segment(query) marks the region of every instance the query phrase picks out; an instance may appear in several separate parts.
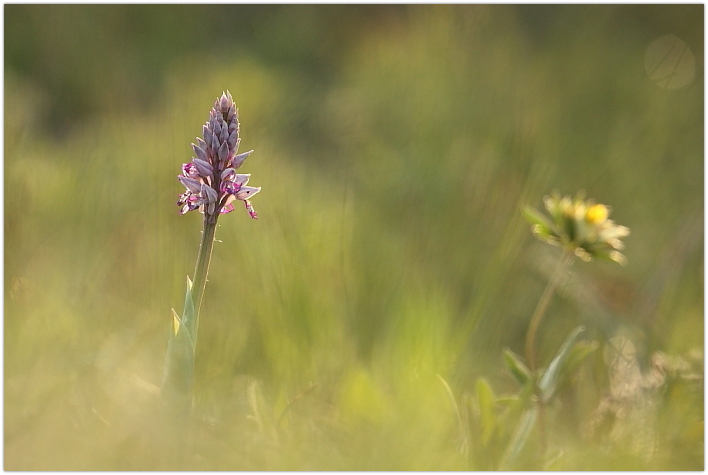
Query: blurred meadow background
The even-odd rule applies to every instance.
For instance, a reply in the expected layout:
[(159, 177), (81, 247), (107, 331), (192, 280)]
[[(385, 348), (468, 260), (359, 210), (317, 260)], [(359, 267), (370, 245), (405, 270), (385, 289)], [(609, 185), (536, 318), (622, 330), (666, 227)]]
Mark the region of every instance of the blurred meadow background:
[[(4, 469), (9, 470), (496, 470), (520, 418), (512, 406), (518, 386), (503, 364), (504, 347), (522, 355), (528, 323), (560, 251), (535, 239), (520, 212), (526, 204), (541, 210), (543, 196), (554, 190), (573, 196), (578, 190), (613, 209), (611, 217), (632, 230), (626, 241), (627, 267), (608, 262), (575, 262), (570, 279), (555, 296), (539, 332), (539, 360), (546, 365), (571, 330), (581, 324), (598, 347), (565, 382), (549, 411), (548, 460), (539, 466), (531, 440), (514, 468), (581, 470), (702, 470), (704, 466), (703, 391), (704, 305), (704, 91), (704, 5), (455, 6), (275, 5), (4, 5)], [(217, 96), (229, 89), (241, 113), (241, 151), (256, 149), (240, 170), (264, 190), (252, 200), (261, 219), (253, 222), (242, 208), (220, 218), (200, 324), (191, 438), (179, 460), (164, 455), (163, 442), (169, 435), (156, 415), (172, 307), (181, 313), (187, 274), (192, 276), (202, 227), (199, 213), (178, 216), (179, 174)], [(483, 377), (496, 399), (485, 410), (478, 383)], [(621, 345), (626, 371), (619, 373), (613, 352)]]

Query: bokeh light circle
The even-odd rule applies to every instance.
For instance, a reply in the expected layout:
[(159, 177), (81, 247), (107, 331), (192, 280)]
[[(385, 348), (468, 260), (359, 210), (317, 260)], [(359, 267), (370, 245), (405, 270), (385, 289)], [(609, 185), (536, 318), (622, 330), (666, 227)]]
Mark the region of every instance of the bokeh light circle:
[(661, 87), (669, 89), (678, 89), (691, 83), (695, 76), (695, 59), (688, 45), (675, 35), (669, 34), (656, 38), (647, 48), (645, 58), (645, 67), (647, 74), (651, 80)]

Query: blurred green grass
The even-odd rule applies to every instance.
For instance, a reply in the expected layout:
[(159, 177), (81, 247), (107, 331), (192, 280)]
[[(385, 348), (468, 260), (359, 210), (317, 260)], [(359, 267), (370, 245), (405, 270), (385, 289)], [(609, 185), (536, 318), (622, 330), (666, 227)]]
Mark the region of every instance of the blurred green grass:
[[(448, 382), (460, 407), (480, 375), (489, 379), (501, 394), (513, 390), (513, 382), (503, 371), (501, 352), (505, 345), (521, 352), (526, 325), (546, 281), (545, 270), (555, 251), (535, 242), (520, 215), (522, 205), (541, 206), (541, 197), (555, 188), (569, 195), (580, 189), (614, 209), (612, 217), (633, 230), (627, 241), (628, 268), (602, 263), (575, 266), (577, 288), (556, 299), (540, 332), (539, 359), (549, 359), (567, 333), (581, 322), (603, 343), (622, 331), (632, 335), (645, 370), (656, 350), (678, 356), (703, 347), (703, 6), (77, 6), (7, 5), (5, 9), (5, 469), (108, 470), (184, 468), (203, 470), (457, 470), (485, 468), (484, 462), (461, 453), (457, 411), (438, 376)], [(200, 215), (177, 216), (178, 173), (216, 95), (229, 88), (240, 109), (242, 150), (256, 149), (242, 169), (262, 191), (252, 202), (262, 219), (252, 223), (240, 209), (220, 220), (198, 341), (194, 441), (184, 461), (166, 460), (159, 449), (166, 434), (154, 417), (172, 306), (181, 311), (186, 275), (191, 275), (199, 241)], [(559, 415), (567, 433), (555, 442), (566, 451), (557, 466), (567, 469), (700, 469), (703, 465), (703, 399), (679, 385), (662, 400), (657, 454), (637, 453), (630, 442), (616, 441), (612, 454), (582, 438), (576, 423), (588, 415)], [(695, 81), (680, 90), (662, 89), (646, 76), (643, 56), (650, 42), (669, 32), (688, 43), (697, 62)], [(598, 405), (608, 379), (602, 374), (573, 386), (587, 412)]]

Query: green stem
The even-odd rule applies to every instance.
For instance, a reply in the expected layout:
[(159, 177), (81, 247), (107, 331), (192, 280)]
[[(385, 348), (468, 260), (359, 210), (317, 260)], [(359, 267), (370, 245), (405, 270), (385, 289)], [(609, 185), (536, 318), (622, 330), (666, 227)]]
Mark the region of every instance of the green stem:
[(543, 294), (532, 316), (526, 338), (526, 353), (527, 361), (532, 372), (537, 369), (535, 346), (536, 335), (541, 322), (550, 302), (550, 300), (567, 268), (572, 262), (573, 256), (572, 251), (565, 250), (545, 289)]
[(215, 233), (217, 224), (216, 215), (212, 216), (205, 214), (201, 241), (195, 269), (192, 290), (192, 297), (195, 309), (194, 318), (194, 323), (190, 322), (190, 331), (196, 345), (200, 310), (207, 280), (208, 273), (215, 237)]

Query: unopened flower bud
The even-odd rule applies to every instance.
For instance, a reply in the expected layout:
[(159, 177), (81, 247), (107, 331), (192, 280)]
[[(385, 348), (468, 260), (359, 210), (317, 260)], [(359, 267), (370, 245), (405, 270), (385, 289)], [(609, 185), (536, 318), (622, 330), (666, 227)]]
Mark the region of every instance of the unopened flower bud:
[(236, 169), (238, 169), (253, 151), (254, 150), (250, 150), (250, 151), (239, 154), (234, 157), (231, 162), (231, 166)]
[(208, 177), (212, 176), (213, 172), (213, 168), (211, 164), (204, 160), (195, 157), (192, 161), (196, 167), (200, 176), (204, 177)]
[(197, 145), (193, 144), (192, 145), (193, 149), (198, 159), (200, 159), (206, 162), (208, 159), (207, 155), (206, 150)]

